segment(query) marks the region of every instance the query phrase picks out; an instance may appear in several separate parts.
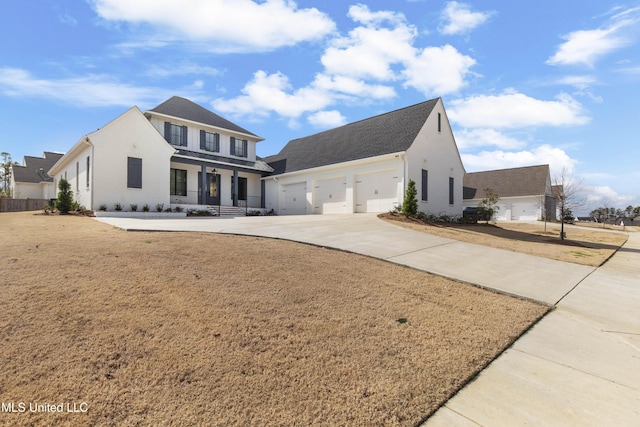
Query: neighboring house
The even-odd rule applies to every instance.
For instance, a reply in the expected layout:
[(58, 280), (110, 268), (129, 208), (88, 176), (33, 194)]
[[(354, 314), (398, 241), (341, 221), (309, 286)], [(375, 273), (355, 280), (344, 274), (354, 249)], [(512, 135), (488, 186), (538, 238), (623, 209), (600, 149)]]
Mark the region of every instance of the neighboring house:
[(10, 185), (11, 193), (12, 197), (16, 199), (51, 199), (56, 198), (57, 188), (52, 177), (47, 173), (50, 169), (59, 159), (63, 157), (63, 154), (50, 152), (44, 152), (42, 159), (41, 157), (24, 156), (23, 166), (12, 166)]
[(464, 207), (476, 207), (485, 197), (485, 189), (490, 188), (499, 196), (498, 209), (494, 216), (495, 220), (541, 220), (546, 206), (547, 219), (556, 220), (556, 205), (553, 196), (549, 168), (548, 164), (535, 166), (467, 173), (464, 178)]
[(267, 208), (281, 214), (315, 214), (389, 211), (402, 204), (408, 181), (412, 179), (416, 182), (419, 210), (436, 214), (462, 215), (462, 182), (465, 171), (446, 115), (442, 100), (438, 98), (299, 139), (292, 140), (276, 155), (264, 159), (275, 171), (269, 176), (262, 179), (266, 182)]
[(264, 190), (261, 178), (273, 170), (256, 157), (255, 145), (261, 138), (185, 98), (173, 97), (145, 113), (133, 107), (100, 129), (81, 138), (48, 172), (57, 181), (63, 177), (68, 180), (78, 202), (88, 209), (97, 210), (103, 205), (112, 210), (117, 202), (125, 210), (129, 210), (131, 204), (137, 204), (140, 211), (146, 203), (152, 210), (157, 205), (198, 205), (247, 206), (259, 208), (264, 206)]

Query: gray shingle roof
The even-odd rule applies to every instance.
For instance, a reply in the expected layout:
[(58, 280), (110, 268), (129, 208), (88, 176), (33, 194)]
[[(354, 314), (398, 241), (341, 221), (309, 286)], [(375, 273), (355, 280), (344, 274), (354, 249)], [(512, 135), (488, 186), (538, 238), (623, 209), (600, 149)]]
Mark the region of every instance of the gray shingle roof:
[(289, 141), (279, 154), (265, 158), (266, 162), (275, 169), (275, 174), (279, 174), (334, 164), (392, 153), (406, 151), (412, 144), (439, 99), (434, 99), (428, 101), (346, 125), (309, 136)]
[(549, 169), (549, 165), (539, 165), (533, 166), (469, 173), (465, 174), (463, 181), (463, 199), (484, 198), (484, 189), (490, 188), (497, 193), (499, 197), (516, 197), (521, 196), (544, 195), (547, 189), (546, 185), (550, 175)]
[(49, 152), (44, 152), (43, 158), (30, 156), (25, 156), (24, 161), (22, 166), (13, 166), (13, 176), (15, 181), (21, 183), (30, 183), (53, 182), (53, 180), (47, 173), (51, 168), (64, 154)]
[(249, 131), (239, 126), (195, 103), (187, 99), (176, 96), (174, 96), (149, 111), (158, 113), (173, 117), (180, 118), (217, 127), (255, 136), (261, 138)]

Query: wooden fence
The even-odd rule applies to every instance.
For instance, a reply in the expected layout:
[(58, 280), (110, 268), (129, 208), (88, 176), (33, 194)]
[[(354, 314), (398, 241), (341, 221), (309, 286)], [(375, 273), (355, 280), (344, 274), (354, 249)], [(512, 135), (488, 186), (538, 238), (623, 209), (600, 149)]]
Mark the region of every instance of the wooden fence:
[(16, 199), (0, 198), (0, 212), (10, 212), (31, 211), (43, 209), (50, 201), (46, 199)]

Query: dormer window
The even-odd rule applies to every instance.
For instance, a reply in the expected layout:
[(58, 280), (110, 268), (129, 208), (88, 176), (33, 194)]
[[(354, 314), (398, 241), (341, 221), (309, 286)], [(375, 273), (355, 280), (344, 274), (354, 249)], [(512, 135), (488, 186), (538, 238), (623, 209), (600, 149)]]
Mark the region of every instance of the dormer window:
[(172, 124), (168, 122), (165, 122), (165, 138), (170, 144), (178, 146), (187, 146), (187, 126), (183, 126)]

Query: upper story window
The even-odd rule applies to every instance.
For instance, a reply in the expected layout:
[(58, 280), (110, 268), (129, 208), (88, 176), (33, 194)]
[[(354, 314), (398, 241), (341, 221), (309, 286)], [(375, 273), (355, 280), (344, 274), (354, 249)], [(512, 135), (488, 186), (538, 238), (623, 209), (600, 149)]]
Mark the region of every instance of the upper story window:
[(230, 154), (239, 157), (248, 157), (248, 141), (235, 138), (231, 136)]
[(218, 152), (220, 151), (219, 143), (220, 139), (220, 135), (216, 133), (211, 133), (201, 130), (200, 133), (200, 149), (205, 151)]
[(165, 122), (165, 138), (170, 144), (178, 146), (187, 146), (187, 126), (183, 126), (172, 124), (168, 122)]
[(442, 130), (442, 126), (441, 113), (438, 112), (437, 117), (437, 128), (438, 132), (441, 132)]

